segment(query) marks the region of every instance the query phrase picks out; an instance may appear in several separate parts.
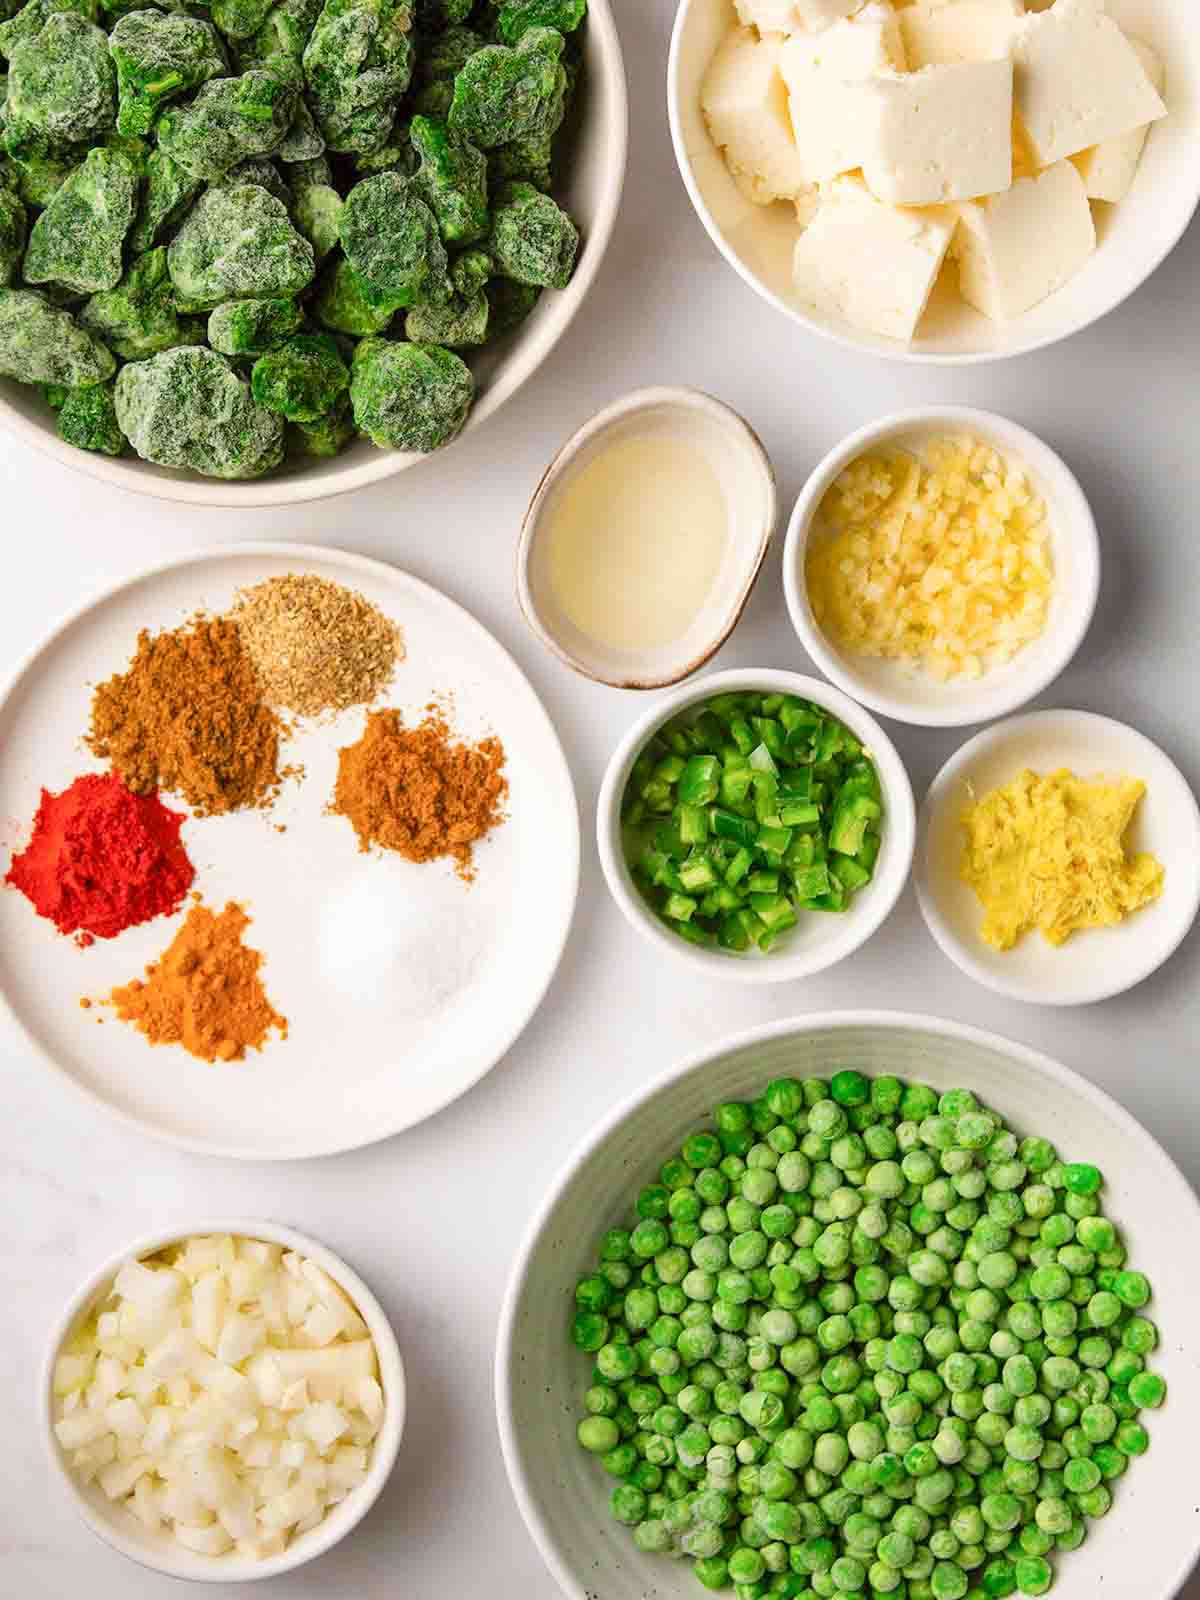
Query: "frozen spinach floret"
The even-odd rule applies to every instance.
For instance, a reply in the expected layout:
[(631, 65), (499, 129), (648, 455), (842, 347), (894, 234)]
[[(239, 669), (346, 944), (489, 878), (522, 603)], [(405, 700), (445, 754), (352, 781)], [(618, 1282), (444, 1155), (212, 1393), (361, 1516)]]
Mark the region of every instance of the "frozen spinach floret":
[(101, 383), (111, 376), (117, 364), (111, 352), (86, 330), (80, 327), (70, 312), (51, 305), (41, 293), (26, 289), (0, 289), (0, 374), (31, 384), (46, 383), (75, 388)]
[(174, 346), (180, 342), (181, 330), (168, 271), (166, 247), (160, 246), (135, 259), (115, 288), (93, 295), (78, 312), (80, 324), (99, 337), (124, 360), (137, 360)]
[(551, 188), (553, 157), (553, 134), (529, 136), (497, 147), (488, 152), (488, 182), (498, 188), (512, 181), (526, 182), (546, 192)]
[(348, 393), (343, 393), (332, 409), (322, 417), (313, 421), (288, 424), (287, 437), (289, 446), (300, 453), (320, 458), (333, 458), (356, 436)]
[(490, 308), (485, 289), (493, 269), (492, 260), (486, 252), (477, 249), (464, 251), (451, 263), (450, 274), (453, 293), (445, 304), (414, 306), (407, 315), (404, 333), (411, 342), (441, 345), (455, 350), (483, 345), (489, 337)]
[(412, 142), (410, 122), (398, 119), (394, 124), (387, 142), (376, 150), (367, 152), (356, 152), (349, 158), (354, 171), (361, 176), (370, 176), (380, 172), (393, 171), (405, 176), (413, 176), (417, 170), (418, 158)]
[(264, 25), (272, 8), (272, 0), (213, 0), (211, 11), (213, 23), (229, 39), (235, 41), (251, 37)]
[(160, 115), (158, 126), (159, 147), (194, 176), (210, 180), (218, 178), (245, 157), (270, 154), (281, 144), (294, 120), (297, 90), (291, 78), (278, 70), (252, 69), (239, 77), (213, 79), (204, 85), (191, 103), (181, 108), (169, 107)]
[(37, 36), (42, 30), (51, 16), (60, 13), (71, 13), (93, 24), (100, 23), (100, 10), (97, 0), (28, 0), (27, 4), (13, 8), (5, 14), (5, 19), (0, 25), (0, 56), (11, 58), (19, 46)]
[(561, 122), (567, 78), (559, 60), (564, 47), (564, 37), (553, 29), (533, 28), (526, 32), (516, 47), (488, 46), (469, 58), (456, 77), (449, 117), (450, 126), (482, 149), (553, 130)]
[(564, 288), (571, 278), (579, 244), (579, 233), (571, 219), (552, 198), (527, 183), (508, 184), (498, 195), (489, 247), (499, 275), (530, 285)]
[(587, 0), (505, 0), (498, 13), (498, 36), (507, 44), (516, 44), (531, 28), (540, 27), (552, 28), (565, 35), (578, 28), (586, 13)]
[(332, 337), (327, 333), (297, 334), (258, 358), (251, 373), (251, 391), (257, 403), (293, 422), (315, 422), (327, 413), (349, 386), (349, 372)]
[(427, 453), (445, 444), (461, 430), (471, 406), (474, 390), (472, 374), (458, 355), (438, 347), (366, 337), (357, 346), (352, 364), (351, 397), (356, 424), (376, 445)]
[(45, 383), (39, 383), (36, 387), (49, 408), (55, 411), (60, 410), (71, 390), (62, 385)]
[(387, 142), (397, 105), (411, 82), (414, 54), (411, 36), (411, 10), (405, 0), (326, 0), (304, 53), (303, 63), (316, 121), (332, 150), (342, 152), (369, 151)]
[(227, 73), (228, 67), (218, 34), (209, 23), (188, 15), (168, 15), (152, 9), (130, 12), (118, 20), (109, 37), (109, 50), (116, 69), (119, 105), (117, 127), (123, 135), (147, 134), (163, 104)]
[(344, 202), (333, 187), (321, 185), (305, 187), (296, 198), (293, 209), (293, 222), (296, 227), (311, 243), (316, 261), (321, 262), (337, 247), (340, 237), (340, 228)]
[(318, 323), (335, 332), (357, 337), (381, 333), (392, 320), (395, 308), (375, 303), (368, 299), (363, 282), (344, 255), (338, 255), (325, 268), (312, 304), (312, 314)]
[(243, 71), (255, 65), (275, 63), (282, 59), (300, 65), (317, 16), (321, 8), (321, 0), (277, 0), (258, 30), (249, 37), (238, 41), (238, 57)]
[(213, 310), (207, 321), (207, 339), (212, 348), (228, 356), (258, 356), (299, 330), (303, 323), (303, 314), (293, 299), (281, 297), (224, 302)]
[(59, 412), (57, 431), (62, 439), (80, 449), (117, 456), (123, 453), (126, 442), (116, 418), (113, 384), (101, 384), (68, 391)]
[(97, 147), (60, 187), (31, 229), (23, 270), (27, 282), (37, 284), (52, 281), (82, 294), (113, 288), (122, 276), (122, 246), (135, 214), (137, 179), (126, 157)]
[(452, 132), (444, 124), (417, 115), (411, 122), (411, 139), (421, 163), (415, 180), (423, 197), (435, 214), (442, 237), (447, 243), (468, 244), (480, 238), (488, 231), (487, 164), (482, 152), (463, 137)]
[(305, 188), (318, 186), (333, 187), (333, 179), (329, 160), (322, 155), (301, 162), (287, 163), (286, 180), (294, 195), (299, 196)]
[(471, 56), (484, 47), (486, 41), (471, 29), (463, 26), (452, 26), (438, 36), (428, 39), (419, 53), (416, 70), (418, 79), (423, 83), (455, 78)]
[(12, 282), (26, 246), (27, 216), (25, 208), (18, 196), (5, 187), (0, 187), (0, 287), (5, 287)]
[(286, 163), (294, 163), (316, 159), (322, 156), (326, 147), (325, 138), (317, 127), (306, 100), (301, 94), (297, 100), (295, 116), (286, 136), (276, 152), (277, 159)]
[(198, 200), (168, 248), (169, 271), (178, 296), (191, 306), (214, 306), (225, 300), (244, 297), (292, 296), (314, 279), (315, 263), (311, 246), (292, 226), (284, 204), (255, 184), (210, 189)]
[(439, 301), (448, 297), (447, 257), (434, 214), (420, 195), (413, 181), (394, 173), (382, 173), (357, 183), (346, 196), (341, 223), (341, 239), (345, 254), (363, 281), (364, 294), (393, 309), (429, 301)]
[(136, 254), (150, 249), (181, 217), (203, 186), (203, 180), (189, 173), (160, 148), (155, 148), (149, 156), (139, 211), (128, 237), (128, 248)]
[(453, 101), (454, 79), (437, 79), (421, 87), (411, 100), (411, 108), (414, 113), (441, 121), (447, 121)]
[(20, 44), (11, 57), (6, 112), (7, 137), (28, 130), (59, 143), (87, 140), (115, 125), (117, 104), (116, 77), (104, 32), (93, 24), (68, 11), (51, 15), (40, 32)]
[(489, 303), (489, 338), (494, 339), (513, 331), (523, 323), (532, 311), (542, 292), (541, 288), (502, 278), (494, 278), (487, 284), (485, 292)]
[(438, 34), (465, 22), (470, 17), (475, 0), (417, 0), (416, 9), (417, 26), (423, 34)]
[(283, 452), (283, 420), (254, 402), (249, 385), (238, 377), (221, 355), (201, 347), (179, 347), (123, 367), (117, 377), (115, 394), (117, 423), (140, 457), (163, 466), (189, 469), (211, 476), (230, 479), (256, 478), (279, 463)]
[(16, 135), (9, 129), (7, 140), (7, 154), (17, 181), (19, 196), (27, 206), (43, 209), (69, 176), (80, 166), (88, 147), (82, 144), (59, 145), (31, 133)]
[(293, 201), (293, 197), (290, 187), (270, 158), (256, 157), (239, 162), (219, 179), (212, 182), (211, 188), (227, 188), (250, 184), (264, 189), (290, 210)]

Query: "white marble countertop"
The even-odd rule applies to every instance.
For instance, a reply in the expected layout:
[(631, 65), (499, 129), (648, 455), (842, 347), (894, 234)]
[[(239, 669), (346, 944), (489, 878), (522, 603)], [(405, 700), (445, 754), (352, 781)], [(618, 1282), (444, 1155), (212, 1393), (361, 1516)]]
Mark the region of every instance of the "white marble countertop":
[[(241, 1213), (288, 1222), (321, 1238), (363, 1272), (395, 1321), (407, 1362), (413, 1401), (399, 1465), (382, 1499), (355, 1535), (319, 1563), (266, 1585), (264, 1595), (360, 1600), (399, 1596), (551, 1600), (556, 1591), (522, 1525), (505, 1480), (492, 1411), (491, 1366), (498, 1302), (516, 1244), (534, 1204), (575, 1143), (616, 1100), (687, 1052), (749, 1024), (802, 1011), (867, 1004), (938, 1012), (996, 1030), (1053, 1054), (1114, 1093), (1200, 1182), (1196, 1039), (1200, 1036), (1200, 935), (1139, 989), (1103, 1005), (1063, 1012), (1020, 1006), (973, 985), (939, 954), (908, 890), (888, 925), (850, 961), (804, 984), (767, 991), (705, 986), (681, 966), (651, 958), (609, 899), (597, 864), (591, 817), (606, 756), (644, 701), (573, 677), (526, 632), (513, 599), (513, 550), (520, 515), (544, 464), (565, 433), (621, 391), (653, 382), (692, 384), (720, 395), (752, 420), (775, 459), (787, 508), (818, 457), (852, 427), (895, 407), (944, 399), (1000, 410), (1046, 436), (1079, 474), (1101, 525), (1105, 577), (1097, 619), (1076, 661), (1038, 705), (1083, 707), (1129, 721), (1163, 745), (1200, 788), (1197, 504), (1200, 500), (1200, 402), (1194, 347), (1200, 230), (1196, 227), (1148, 285), (1108, 320), (1053, 351), (971, 371), (933, 371), (858, 357), (802, 333), (756, 299), (719, 258), (689, 207), (669, 146), (663, 89), (671, 5), (617, 0), (633, 113), (629, 178), (615, 241), (583, 313), (533, 382), (488, 425), (444, 457), (354, 497), (284, 511), (207, 513), (107, 491), (0, 436), (6, 572), (0, 583), (0, 675), (66, 610), (107, 584), (172, 552), (249, 538), (312, 540), (388, 559), (447, 591), (490, 627), (527, 670), (559, 728), (575, 778), (584, 826), (583, 887), (570, 943), (551, 994), (508, 1058), (467, 1097), (416, 1130), (355, 1155), (295, 1165), (237, 1165), (183, 1155), (104, 1121), (45, 1077), (7, 1025), (0, 1026), (0, 1102), (8, 1131), (0, 1155), (0, 1281), (8, 1283), (5, 1338), (0, 1343), (0, 1424), (12, 1447), (0, 1454), (0, 1593), (15, 1600), (160, 1600), (177, 1589), (100, 1546), (76, 1520), (43, 1463), (32, 1401), (45, 1330), (76, 1282), (100, 1259), (172, 1214)], [(714, 665), (808, 666), (785, 616), (776, 544), (742, 623)], [(919, 794), (963, 735), (891, 727)]]

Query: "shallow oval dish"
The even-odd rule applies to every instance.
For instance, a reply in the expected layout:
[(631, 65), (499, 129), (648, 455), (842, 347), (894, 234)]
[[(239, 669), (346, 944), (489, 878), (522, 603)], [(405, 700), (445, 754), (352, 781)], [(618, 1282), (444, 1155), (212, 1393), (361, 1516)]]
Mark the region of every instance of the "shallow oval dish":
[[(625, 689), (652, 689), (676, 683), (701, 667), (728, 638), (744, 610), (764, 560), (778, 516), (774, 471), (761, 441), (741, 416), (716, 398), (691, 389), (656, 387), (630, 393), (596, 414), (563, 444), (544, 474), (524, 517), (517, 553), (517, 596), (527, 622), (544, 644), (570, 668), (594, 680)], [(554, 593), (549, 568), (549, 527), (559, 492), (608, 445), (620, 440), (657, 435), (688, 442), (707, 458), (723, 488), (729, 517), (726, 549), (709, 598), (682, 640), (647, 651), (610, 648), (581, 631), (564, 613)]]
[[(404, 1368), (396, 1336), (381, 1305), (363, 1280), (340, 1258), (313, 1238), (282, 1225), (245, 1218), (204, 1219), (139, 1237), (95, 1271), (73, 1295), (52, 1329), (38, 1391), (38, 1416), (50, 1465), (87, 1527), (114, 1550), (143, 1567), (172, 1577), (212, 1583), (248, 1582), (278, 1576), (324, 1554), (356, 1527), (377, 1499), (394, 1467), (405, 1422), (406, 1396)], [(295, 1538), (280, 1555), (254, 1561), (232, 1554), (212, 1558), (186, 1550), (164, 1532), (151, 1533), (134, 1515), (108, 1499), (96, 1483), (85, 1487), (74, 1475), (54, 1434), (53, 1368), (60, 1349), (100, 1300), (106, 1297), (120, 1267), (192, 1237), (228, 1234), (276, 1243), (313, 1259), (345, 1290), (366, 1323), (376, 1351), (386, 1406), (380, 1431), (373, 1442), (367, 1478), (313, 1528)]]
[[(601, 863), (610, 892), (632, 927), (654, 946), (681, 959), (706, 976), (757, 986), (806, 978), (836, 963), (864, 944), (890, 914), (908, 878), (914, 852), (915, 809), (911, 785), (901, 757), (880, 725), (854, 701), (821, 680), (786, 671), (738, 669), (708, 675), (661, 699), (633, 724), (614, 752), (602, 782), (597, 809), (597, 837)], [(692, 944), (663, 925), (639, 892), (626, 861), (622, 835), (622, 799), (635, 759), (658, 728), (681, 712), (717, 694), (752, 690), (789, 694), (813, 701), (848, 726), (875, 763), (884, 799), (880, 849), (872, 880), (855, 893), (848, 909), (839, 914), (808, 913), (768, 953), (741, 954)]]
[[(609, 0), (591, 0), (583, 31), (584, 91), (580, 99), (575, 155), (561, 200), (580, 228), (582, 245), (574, 274), (566, 289), (546, 292), (522, 328), (469, 362), (477, 383), (476, 399), (460, 438), (475, 432), (532, 377), (573, 321), (592, 285), (609, 244), (622, 195), (628, 140), (628, 104), (622, 55)], [(234, 483), (162, 468), (131, 455), (115, 459), (74, 448), (58, 437), (55, 419), (35, 389), (0, 377), (0, 425), (58, 462), (118, 488), (166, 500), (207, 506), (256, 507), (297, 504), (347, 493), (394, 476), (430, 457), (415, 453), (379, 449), (361, 439), (330, 460), (302, 457), (264, 478)]]
[[(1096, 608), (1100, 582), (1100, 546), (1095, 519), (1077, 479), (1063, 460), (1032, 432), (995, 413), (959, 406), (927, 406), (890, 414), (854, 432), (833, 449), (810, 475), (792, 513), (784, 547), (784, 589), (790, 617), (803, 646), (821, 670), (844, 691), (881, 714), (909, 724), (946, 727), (982, 722), (1013, 712), (1047, 688), (1068, 665), (1086, 635)], [(860, 456), (885, 445), (913, 448), (935, 437), (966, 434), (977, 437), (1023, 468), (1046, 505), (1054, 583), (1045, 629), (1010, 660), (973, 679), (964, 676), (942, 683), (916, 665), (846, 652), (817, 624), (808, 597), (805, 568), (808, 543), (818, 525), (822, 500), (839, 474)]]
[(791, 205), (756, 206), (741, 194), (708, 134), (700, 105), (701, 86), (710, 61), (736, 14), (730, 0), (682, 0), (676, 17), (669, 58), (667, 84), (668, 112), (677, 162), (694, 207), (710, 237), (732, 267), (755, 292), (799, 326), (849, 347), (899, 361), (953, 365), (999, 360), (1045, 347), (1086, 327), (1120, 305), (1159, 266), (1185, 232), (1200, 199), (1200, 37), (1191, 0), (1110, 0), (1105, 8), (1121, 26), (1150, 44), (1166, 64), (1168, 116), (1152, 127), (1132, 189), (1118, 206), (1099, 206), (1097, 249), (1080, 273), (1039, 305), (1005, 325), (991, 322), (939, 285), (911, 346), (811, 312), (795, 298), (790, 265), (798, 231)]
[[(921, 808), (915, 871), (917, 896), (927, 926), (944, 953), (968, 976), (1003, 995), (1037, 1004), (1063, 1006), (1087, 1004), (1115, 996), (1140, 983), (1168, 959), (1189, 932), (1200, 908), (1200, 807), (1178, 767), (1156, 745), (1135, 730), (1111, 719), (1083, 711), (1044, 711), (1004, 721), (972, 738), (947, 762), (933, 782)], [(1044, 776), (1065, 767), (1081, 778), (1131, 776), (1147, 785), (1125, 840), (1129, 853), (1152, 852), (1166, 868), (1162, 894), (1115, 926), (1074, 933), (1061, 947), (1051, 947), (1037, 931), (1028, 931), (1011, 950), (999, 951), (986, 944), (979, 933), (984, 911), (974, 891), (958, 878), (964, 840), (960, 820), (964, 807), (1031, 768)]]
[(512, 1270), (500, 1318), (494, 1373), (499, 1432), (511, 1486), (529, 1531), (555, 1581), (570, 1600), (694, 1600), (700, 1591), (689, 1562), (642, 1554), (610, 1513), (611, 1480), (574, 1437), (590, 1369), (566, 1332), (576, 1281), (594, 1267), (596, 1246), (605, 1227), (627, 1224), (638, 1191), (720, 1101), (752, 1097), (775, 1075), (829, 1075), (844, 1067), (928, 1082), (936, 1088), (968, 1087), (1021, 1132), (1054, 1136), (1067, 1158), (1094, 1161), (1105, 1175), (1105, 1211), (1123, 1231), (1133, 1260), (1154, 1285), (1153, 1315), (1164, 1336), (1153, 1361), (1170, 1387), (1166, 1406), (1149, 1420), (1153, 1446), (1118, 1486), (1112, 1510), (1080, 1549), (1058, 1558), (1054, 1600), (1168, 1600), (1185, 1581), (1200, 1548), (1200, 1524), (1195, 1514), (1194, 1419), (1200, 1406), (1200, 1280), (1192, 1268), (1200, 1252), (1200, 1203), (1165, 1151), (1118, 1103), (1076, 1073), (1026, 1047), (960, 1023), (902, 1013), (851, 1011), (816, 1014), (760, 1025), (695, 1054), (617, 1107), (569, 1157), (529, 1226)]

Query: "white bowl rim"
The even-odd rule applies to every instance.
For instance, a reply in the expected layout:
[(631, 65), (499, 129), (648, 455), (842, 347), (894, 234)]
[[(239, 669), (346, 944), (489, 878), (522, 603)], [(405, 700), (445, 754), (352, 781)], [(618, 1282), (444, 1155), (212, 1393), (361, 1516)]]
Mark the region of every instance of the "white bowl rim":
[(1178, 765), (1156, 744), (1134, 727), (1098, 713), (1066, 708), (1041, 710), (1005, 720), (982, 730), (951, 755), (932, 781), (920, 808), (914, 874), (916, 897), (928, 929), (943, 953), (966, 975), (996, 993), (1031, 1004), (1058, 1007), (1092, 1004), (1120, 995), (1147, 979), (1176, 952), (1188, 935), (1200, 910), (1200, 857), (1194, 854), (1191, 871), (1190, 911), (1167, 946), (1148, 961), (1113, 964), (1113, 979), (1067, 997), (1059, 997), (1004, 978), (976, 959), (945, 918), (930, 885), (927, 864), (927, 835), (935, 812), (949, 787), (966, 767), (996, 743), (1035, 726), (1068, 717), (1085, 726), (1117, 731), (1130, 745), (1144, 747), (1150, 758), (1172, 774), (1191, 801), (1196, 846), (1200, 846), (1200, 804)]
[[(778, 522), (778, 497), (775, 470), (760, 437), (742, 415), (717, 397), (699, 389), (682, 386), (652, 386), (625, 393), (594, 414), (560, 445), (541, 476), (523, 516), (517, 547), (516, 564), (517, 600), (525, 620), (540, 641), (570, 669), (594, 681), (621, 688), (643, 690), (670, 686), (693, 674), (725, 643), (742, 616), (759, 575)], [(699, 653), (678, 668), (651, 676), (608, 678), (592, 671), (581, 659), (569, 651), (545, 621), (532, 592), (529, 575), (533, 547), (541, 531), (545, 500), (551, 488), (587, 443), (616, 423), (639, 412), (660, 408), (697, 411), (713, 419), (734, 436), (761, 471), (764, 497), (763, 527), (758, 547), (731, 596), (729, 608), (715, 635)]]
[[(342, 1258), (319, 1241), (291, 1227), (258, 1219), (220, 1217), (145, 1233), (111, 1256), (76, 1288), (52, 1326), (40, 1377), (38, 1409), (43, 1444), (52, 1473), (64, 1485), (77, 1514), (95, 1536), (138, 1566), (176, 1578), (203, 1583), (256, 1581), (276, 1576), (317, 1559), (353, 1531), (380, 1495), (395, 1465), (404, 1428), (407, 1403), (405, 1370), (396, 1335), (377, 1297), (361, 1277)], [(311, 1549), (305, 1536), (278, 1556), (251, 1563), (240, 1557), (237, 1564), (218, 1557), (212, 1560), (212, 1571), (179, 1571), (170, 1561), (160, 1560), (122, 1533), (113, 1521), (95, 1514), (63, 1458), (53, 1431), (53, 1374), (58, 1353), (83, 1312), (125, 1262), (142, 1258), (188, 1238), (227, 1235), (274, 1242), (313, 1258), (345, 1289), (366, 1322), (375, 1346), (387, 1403), (382, 1426), (373, 1444), (367, 1479), (349, 1498), (355, 1501), (346, 1525), (331, 1536), (324, 1522), (312, 1530)]]
[[(602, 869), (610, 892), (630, 924), (655, 947), (674, 953), (707, 975), (753, 986), (800, 980), (828, 968), (862, 946), (888, 918), (908, 880), (915, 852), (916, 814), (911, 779), (895, 745), (870, 712), (839, 689), (819, 679), (782, 669), (737, 668), (706, 675), (677, 688), (639, 716), (617, 745), (605, 771), (597, 802), (597, 840)], [(843, 919), (842, 936), (807, 953), (772, 952), (766, 958), (742, 960), (688, 943), (659, 925), (630, 884), (620, 839), (620, 802), (633, 760), (653, 731), (691, 703), (721, 692), (754, 689), (794, 694), (814, 701), (846, 724), (869, 748), (877, 767), (887, 807), (889, 877), (882, 875), (881, 893), (867, 913), (852, 907)]]
[(465, 428), (442, 449), (423, 456), (392, 450), (375, 450), (360, 462), (312, 479), (303, 473), (232, 482), (195, 475), (178, 478), (157, 476), (158, 471), (141, 471), (154, 464), (79, 450), (16, 411), (0, 394), (0, 425), (23, 442), (54, 461), (125, 492), (174, 503), (245, 509), (304, 504), (343, 495), (385, 480), (438, 457), (484, 423), (534, 377), (574, 321), (591, 290), (606, 255), (618, 215), (626, 175), (629, 134), (628, 88), (619, 37), (609, 0), (589, 0), (589, 27), (595, 27), (613, 99), (612, 127), (605, 132), (610, 159), (594, 219), (590, 222), (579, 267), (572, 279), (574, 306), (560, 324), (542, 335), (520, 361), (473, 406)]
[(1196, 193), (1173, 235), (1168, 238), (1144, 275), (1121, 290), (1103, 310), (1056, 332), (1030, 338), (1003, 349), (952, 352), (922, 351), (898, 344), (894, 351), (867, 344), (836, 327), (822, 322), (774, 293), (750, 271), (728, 245), (695, 181), (683, 134), (679, 106), (679, 61), (682, 37), (696, 0), (680, 0), (671, 36), (667, 72), (668, 118), (677, 165), (695, 210), (713, 244), (742, 280), (758, 295), (799, 326), (857, 354), (873, 356), (880, 360), (932, 366), (958, 367), (997, 362), (1036, 352), (1081, 332), (1116, 311), (1154, 274), (1183, 238), (1200, 206), (1200, 168), (1197, 173)]
[[(1101, 557), (1099, 534), (1092, 508), (1074, 472), (1052, 447), (1029, 429), (1003, 415), (974, 406), (931, 404), (897, 410), (867, 423), (845, 437), (824, 456), (806, 480), (789, 519), (783, 551), (783, 585), (789, 616), (802, 645), (823, 673), (847, 693), (880, 714), (913, 726), (960, 727), (1009, 715), (1044, 691), (1062, 674), (1082, 644), (1094, 616), (1100, 593)], [(1079, 571), (1072, 575), (1071, 611), (1039, 673), (1014, 681), (1011, 692), (982, 713), (967, 695), (958, 706), (924, 707), (902, 695), (886, 693), (862, 682), (844, 656), (831, 645), (813, 616), (801, 565), (814, 518), (826, 490), (840, 471), (879, 440), (901, 431), (916, 431), (942, 425), (1000, 437), (1024, 465), (1055, 481), (1071, 508), (1061, 532), (1077, 558)]]
[[(511, 652), (475, 615), (438, 587), (393, 564), (336, 547), (295, 542), (247, 540), (182, 551), (106, 585), (60, 616), (0, 681), (0, 708), (5, 704), (43, 651), (89, 612), (124, 591), (179, 567), (260, 555), (298, 563), (334, 563), (368, 575), (385, 573), (390, 581), (397, 573), (455, 613), (463, 624), (484, 635), (526, 685), (540, 710), (573, 796), (574, 782), (558, 731), (542, 699)], [(6, 1016), (35, 1058), (88, 1109), (101, 1112), (141, 1135), (200, 1155), (230, 1160), (279, 1163), (327, 1158), (365, 1147), (361, 1141), (299, 1154), (289, 1151), (270, 1153), (210, 1142), (150, 1126), (139, 1116), (102, 1100), (67, 1071), (27, 1026), (0, 987), (0, 1015)], [(541, 1007), (561, 963), (575, 919), (582, 862), (582, 831), (577, 825), (572, 873), (573, 906), (544, 985), (495, 1057), (429, 1116), (437, 1115), (476, 1086), (506, 1056)], [(406, 1120), (376, 1133), (369, 1142), (376, 1144), (404, 1133), (417, 1124)]]
[[(512, 1408), (515, 1320), (532, 1255), (562, 1196), (579, 1169), (621, 1124), (666, 1088), (717, 1057), (782, 1038), (844, 1028), (886, 1028), (909, 1034), (930, 1033), (1011, 1056), (1094, 1104), (1145, 1145), (1161, 1166), (1164, 1180), (1169, 1174), (1176, 1180), (1179, 1201), (1191, 1207), (1200, 1228), (1200, 1198), (1163, 1146), (1120, 1102), (1072, 1068), (1020, 1042), (970, 1024), (925, 1013), (868, 1009), (814, 1012), (755, 1025), (693, 1051), (680, 1063), (635, 1090), (616, 1106), (576, 1146), (555, 1177), (524, 1231), (507, 1282), (498, 1321), (494, 1381), (498, 1431), (509, 1483), (527, 1529), (547, 1568), (570, 1600), (587, 1600), (590, 1594), (570, 1570), (536, 1504), (526, 1478)], [(1196, 1565), (1195, 1551), (1173, 1583), (1168, 1595), (1177, 1595)]]

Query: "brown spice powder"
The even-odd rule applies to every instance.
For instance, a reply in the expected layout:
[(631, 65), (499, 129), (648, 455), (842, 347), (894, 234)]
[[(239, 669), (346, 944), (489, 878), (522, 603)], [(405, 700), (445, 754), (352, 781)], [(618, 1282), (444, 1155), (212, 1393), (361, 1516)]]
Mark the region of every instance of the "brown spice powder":
[(273, 1027), (286, 1039), (288, 1021), (270, 1005), (258, 975), (263, 955), (240, 942), (250, 918), (238, 904), (230, 901), (218, 915), (202, 904), (193, 905), (182, 928), (159, 960), (147, 966), (145, 977), (115, 988), (104, 1003), (112, 1005), (121, 1020), (133, 1023), (152, 1044), (177, 1043), (206, 1062), (240, 1060), (249, 1048), (261, 1049)]
[(473, 879), (472, 846), (503, 819), (502, 807), (509, 789), (502, 771), (506, 756), (499, 738), (487, 737), (474, 746), (453, 741), (442, 711), (431, 705), (423, 722), (411, 729), (404, 727), (400, 713), (393, 709), (369, 712), (364, 733), (356, 743), (340, 750), (337, 781), (330, 810), (349, 819), (364, 851), (373, 843), (395, 851), (416, 864), (447, 856), (455, 859), (460, 877)]
[(200, 816), (226, 813), (240, 807), (268, 804), (284, 775), (278, 769), (278, 746), (284, 727), (263, 702), (258, 678), (235, 625), (226, 620), (197, 618), (175, 630), (154, 635), (143, 629), (129, 667), (95, 689), (88, 746), (109, 763), (131, 791), (142, 794), (156, 788), (180, 794)]

